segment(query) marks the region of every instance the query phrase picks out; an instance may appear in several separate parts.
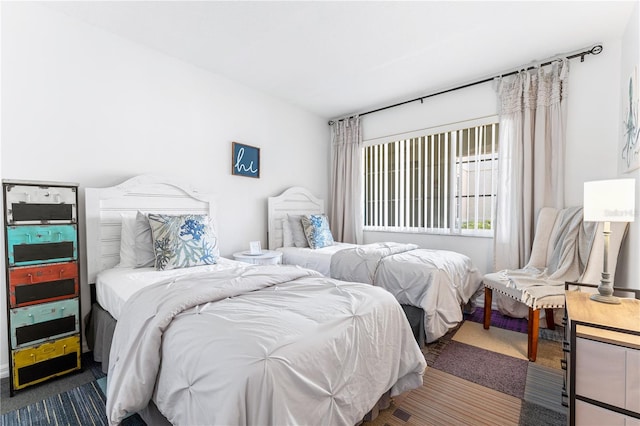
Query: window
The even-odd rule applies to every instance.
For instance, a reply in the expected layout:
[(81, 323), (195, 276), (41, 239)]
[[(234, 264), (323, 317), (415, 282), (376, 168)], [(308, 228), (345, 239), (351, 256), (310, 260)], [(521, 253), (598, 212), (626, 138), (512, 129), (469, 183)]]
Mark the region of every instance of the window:
[(498, 123), (493, 119), (480, 125), (462, 125), (455, 129), (410, 137), (380, 144), (366, 146), (364, 150), (364, 219), (365, 229), (376, 230), (420, 231), (424, 232), (492, 235), (492, 222), (497, 180), (498, 150)]

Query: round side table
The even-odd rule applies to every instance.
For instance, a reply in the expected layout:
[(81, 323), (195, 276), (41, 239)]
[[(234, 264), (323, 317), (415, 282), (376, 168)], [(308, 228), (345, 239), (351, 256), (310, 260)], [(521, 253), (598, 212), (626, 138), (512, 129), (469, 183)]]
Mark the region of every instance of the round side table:
[(282, 252), (270, 250), (263, 250), (261, 254), (257, 255), (252, 255), (247, 251), (237, 252), (233, 254), (234, 259), (240, 261), (253, 264), (260, 265), (265, 265), (280, 264), (282, 260)]

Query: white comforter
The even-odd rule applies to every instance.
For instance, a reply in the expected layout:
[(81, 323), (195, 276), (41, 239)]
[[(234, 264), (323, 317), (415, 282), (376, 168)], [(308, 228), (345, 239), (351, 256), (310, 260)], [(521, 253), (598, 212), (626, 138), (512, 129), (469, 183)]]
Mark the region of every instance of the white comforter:
[(152, 398), (164, 416), (174, 424), (268, 424), (277, 425), (300, 424), (352, 425), (361, 419), (383, 393), (391, 388), (392, 396), (420, 386), (426, 364), (397, 301), (386, 291), (363, 284), (347, 283), (323, 277), (316, 272), (290, 266), (251, 266), (231, 269), (213, 274), (198, 274), (166, 280), (137, 292), (128, 301), (117, 324), (110, 356), (107, 398), (107, 413), (111, 424), (118, 424), (126, 414), (144, 408)]
[(385, 289), (395, 296), (399, 303), (419, 307), (424, 310), (424, 319), (425, 337), (428, 343), (435, 341), (463, 319), (461, 305), (466, 304), (469, 300), (482, 286), (482, 275), (467, 256), (456, 252), (441, 250), (418, 249), (415, 244), (385, 243), (375, 243), (338, 251), (331, 258), (331, 276), (338, 279), (368, 283)]

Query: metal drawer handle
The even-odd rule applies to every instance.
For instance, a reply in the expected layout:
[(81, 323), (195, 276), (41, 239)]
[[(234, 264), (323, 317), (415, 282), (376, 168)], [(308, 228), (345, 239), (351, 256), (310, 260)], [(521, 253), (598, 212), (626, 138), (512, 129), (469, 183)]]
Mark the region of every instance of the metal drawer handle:
[(28, 275), (27, 273), (27, 277), (28, 277), (31, 284), (33, 284), (33, 274), (29, 273)]
[(64, 273), (64, 269), (61, 269), (59, 273), (59, 277), (62, 278)]
[(24, 235), (27, 237), (27, 243), (31, 243), (31, 234), (28, 233)]
[(58, 234), (58, 241), (62, 241), (62, 239), (63, 233), (61, 232), (56, 233)]

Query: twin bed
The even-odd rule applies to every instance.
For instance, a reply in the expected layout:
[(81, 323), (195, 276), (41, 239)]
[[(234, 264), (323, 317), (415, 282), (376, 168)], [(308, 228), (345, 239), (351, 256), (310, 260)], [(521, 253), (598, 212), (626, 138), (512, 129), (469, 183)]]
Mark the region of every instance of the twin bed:
[[(213, 199), (184, 185), (142, 175), (110, 188), (86, 188), (87, 264), (89, 281), (96, 284), (97, 303), (93, 304), (88, 340), (107, 374), (107, 413), (110, 424), (118, 424), (128, 413), (139, 412), (149, 424), (357, 424), (384, 395), (395, 395), (420, 386), (426, 364), (399, 304), (389, 292), (367, 284), (335, 280), (312, 270), (291, 266), (254, 266), (217, 257), (216, 263), (158, 271), (153, 267), (136, 267), (141, 251), (136, 226), (130, 226), (138, 211), (215, 218)], [(207, 237), (216, 244), (217, 238), (212, 220)], [(152, 239), (155, 249), (160, 242)]]
[[(340, 280), (360, 282), (383, 288), (392, 294), (402, 306), (414, 328), (417, 340), (421, 343), (425, 338), (427, 343), (437, 340), (463, 320), (462, 306), (468, 303), (482, 288), (482, 275), (467, 256), (453, 251), (420, 249), (415, 244), (379, 243), (360, 245), (338, 243), (319, 248), (302, 247), (304, 242), (286, 236), (292, 219), (306, 215), (324, 215), (324, 202), (302, 187), (291, 187), (278, 196), (268, 198), (268, 230), (269, 248), (283, 252), (283, 263), (297, 265), (316, 270), (326, 276)], [(419, 323), (413, 325), (416, 315)]]

